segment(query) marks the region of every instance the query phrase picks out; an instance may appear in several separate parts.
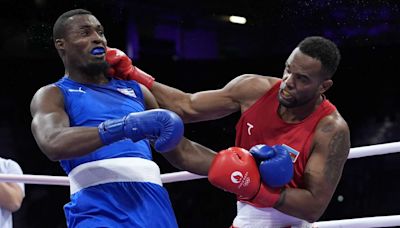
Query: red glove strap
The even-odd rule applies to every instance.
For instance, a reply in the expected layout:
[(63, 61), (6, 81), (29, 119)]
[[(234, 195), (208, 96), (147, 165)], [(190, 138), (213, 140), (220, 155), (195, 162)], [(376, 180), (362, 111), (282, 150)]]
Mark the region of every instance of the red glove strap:
[(250, 199), (246, 199), (239, 197), (238, 198), (238, 199), (256, 207), (261, 207), (259, 208), (268, 207), (273, 207), (279, 201), (281, 193), (282, 188), (271, 188), (265, 185), (266, 184), (261, 184), (259, 192), (258, 192), (254, 198)]
[(129, 72), (128, 79), (137, 81), (145, 86), (149, 89), (153, 86), (155, 79), (155, 78), (143, 71), (137, 67), (133, 66), (133, 70)]

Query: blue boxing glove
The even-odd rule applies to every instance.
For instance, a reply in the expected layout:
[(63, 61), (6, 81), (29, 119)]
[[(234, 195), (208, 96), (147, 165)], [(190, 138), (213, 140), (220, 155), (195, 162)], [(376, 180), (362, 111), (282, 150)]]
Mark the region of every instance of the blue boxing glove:
[(293, 176), (294, 169), (292, 160), (288, 152), (285, 148), (280, 145), (276, 145), (272, 147), (265, 145), (257, 145), (252, 147), (249, 151), (257, 161), (260, 161), (259, 168), (261, 178), (264, 183), (269, 186), (275, 188), (279, 188), (290, 182)]
[(128, 138), (135, 142), (145, 139), (155, 140), (154, 148), (159, 152), (166, 152), (171, 150), (177, 146), (183, 136), (184, 128), (183, 122), (179, 116), (173, 112), (162, 109), (155, 109), (147, 111), (131, 113), (119, 119), (106, 120), (98, 126), (100, 138), (105, 146), (114, 142)]

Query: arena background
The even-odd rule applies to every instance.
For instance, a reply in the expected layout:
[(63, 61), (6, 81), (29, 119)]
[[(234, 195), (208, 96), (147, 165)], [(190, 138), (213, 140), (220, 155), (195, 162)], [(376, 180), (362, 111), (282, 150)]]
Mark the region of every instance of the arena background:
[[(63, 74), (63, 65), (53, 46), (51, 35), (53, 23), (62, 12), (75, 8), (84, 8), (93, 12), (104, 26), (109, 45), (126, 51), (141, 68), (155, 76), (156, 80), (189, 92), (219, 88), (236, 76), (245, 73), (252, 73), (281, 77), (287, 56), (300, 40), (309, 35), (322, 35), (334, 40), (342, 51), (342, 61), (334, 78), (334, 86), (326, 95), (337, 107), (350, 126), (352, 147), (399, 141), (400, 135), (399, 67), (400, 27), (400, 13), (397, 1), (364, 0), (350, 1), (307, 0), (303, 1), (233, 1), (221, 0), (209, 1), (151, 0), (147, 1), (119, 0), (54, 1), (46, 0), (0, 0), (2, 10), (0, 18), (0, 55), (2, 85), (0, 91), (0, 156), (16, 160), (21, 166), (25, 174), (64, 175), (57, 162), (50, 162), (38, 148), (31, 134), (29, 104), (34, 92), (40, 87), (58, 80)], [(353, 159), (348, 161), (336, 192), (321, 220), (332, 220), (349, 218), (399, 214), (400, 170), (398, 154)], [(166, 184), (180, 227), (228, 227), (236, 213), (235, 199), (233, 195), (214, 188), (205, 179)], [(26, 185), (26, 196), (20, 210), (14, 214), (14, 228), (66, 227), (62, 207), (68, 201), (69, 187), (42, 185)], [(238, 113), (220, 120), (186, 125), (186, 136), (217, 151), (233, 145)], [(153, 154), (163, 173), (178, 171), (167, 163), (159, 154)], [(228, 23), (227, 18), (230, 14), (247, 17), (247, 23), (243, 25)]]

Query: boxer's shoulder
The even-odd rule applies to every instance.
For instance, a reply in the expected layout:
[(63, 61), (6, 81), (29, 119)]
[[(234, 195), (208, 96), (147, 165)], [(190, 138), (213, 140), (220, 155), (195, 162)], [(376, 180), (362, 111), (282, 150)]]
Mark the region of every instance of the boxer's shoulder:
[(256, 74), (244, 74), (235, 78), (232, 82), (234, 82), (231, 87), (232, 96), (238, 100), (244, 106), (252, 104), (256, 101), (274, 86), (280, 79), (275, 77), (258, 75)]
[(254, 74), (243, 74), (234, 79), (235, 83), (235, 89), (243, 91), (247, 93), (247, 94), (251, 93), (256, 94), (260, 93), (263, 94), (271, 88), (279, 81), (282, 79), (274, 77), (269, 76), (265, 76)]
[(317, 127), (317, 131), (328, 132), (347, 131), (345, 132), (349, 131), (347, 123), (337, 110), (334, 110), (332, 113), (322, 118), (320, 122), (318, 123)]
[(63, 98), (62, 94), (60, 90), (57, 86), (53, 84), (49, 84), (40, 88), (37, 90), (32, 98), (30, 106), (31, 107), (31, 111), (35, 110), (39, 107), (43, 107), (44, 106), (46, 107), (51, 104), (58, 104), (62, 106), (63, 106)]

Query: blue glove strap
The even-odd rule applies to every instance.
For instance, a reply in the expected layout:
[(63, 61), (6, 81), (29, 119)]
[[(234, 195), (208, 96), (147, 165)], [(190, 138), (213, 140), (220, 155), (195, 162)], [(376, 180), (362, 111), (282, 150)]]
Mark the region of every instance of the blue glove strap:
[(123, 118), (105, 121), (98, 126), (99, 134), (101, 141), (106, 145), (127, 138), (131, 139), (134, 142), (145, 139), (154, 140), (155, 142), (154, 148), (159, 152), (166, 152), (172, 150), (180, 141), (183, 135), (184, 130), (184, 126), (182, 121), (178, 115), (170, 111), (161, 109), (155, 109), (147, 111), (132, 113)]
[(98, 130), (100, 138), (104, 145), (107, 145), (125, 138), (124, 129), (125, 116), (124, 118), (107, 120), (103, 122), (98, 126)]

